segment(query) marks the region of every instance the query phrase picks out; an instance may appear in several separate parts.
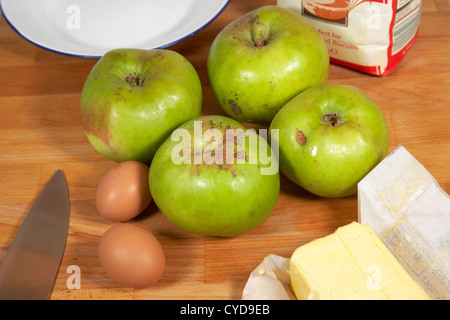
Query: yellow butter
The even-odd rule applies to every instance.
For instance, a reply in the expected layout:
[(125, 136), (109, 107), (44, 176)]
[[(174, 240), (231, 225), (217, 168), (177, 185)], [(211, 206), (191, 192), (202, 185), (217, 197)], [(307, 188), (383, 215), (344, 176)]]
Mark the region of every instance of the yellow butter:
[(426, 293), (409, 275), (368, 225), (353, 222), (338, 229), (334, 234), (313, 241), (296, 249), (291, 258), (290, 267), (291, 287), (298, 299), (389, 299), (393, 300), (408, 299), (430, 299)]

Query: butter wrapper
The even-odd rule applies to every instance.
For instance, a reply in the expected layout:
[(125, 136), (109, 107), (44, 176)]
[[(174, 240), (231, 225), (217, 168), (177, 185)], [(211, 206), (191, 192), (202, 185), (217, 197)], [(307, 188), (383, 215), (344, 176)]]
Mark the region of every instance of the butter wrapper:
[(400, 145), (363, 179), (358, 183), (358, 219), (360, 223), (369, 224), (374, 231), (414, 280), (419, 283), (432, 299), (441, 300), (450, 300), (450, 197), (438, 184), (434, 178), (404, 147)]
[(290, 283), (291, 283), (289, 271), (290, 260), (291, 259), (272, 254), (265, 257), (261, 264), (257, 266), (255, 270), (250, 275), (242, 294), (242, 300), (296, 300), (296, 298), (290, 287)]

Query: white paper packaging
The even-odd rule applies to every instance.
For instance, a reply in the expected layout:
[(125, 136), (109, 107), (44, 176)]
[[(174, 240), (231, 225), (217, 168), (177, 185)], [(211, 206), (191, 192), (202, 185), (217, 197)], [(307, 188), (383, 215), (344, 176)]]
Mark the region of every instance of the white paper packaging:
[(421, 0), (278, 0), (276, 5), (295, 11), (316, 28), (324, 40), (329, 52), (331, 62), (374, 75), (383, 76), (389, 74), (403, 59), (417, 37), (420, 22)]
[(290, 287), (291, 282), (289, 272), (290, 258), (286, 258), (273, 254), (269, 254), (256, 268), (250, 275), (242, 294), (242, 300), (295, 300), (296, 298)]
[[(374, 231), (414, 280), (422, 286), (432, 299), (441, 300), (448, 300), (450, 296), (450, 198), (439, 186), (434, 178), (404, 147), (400, 146), (389, 155), (358, 184), (358, 219), (360, 223), (369, 224)], [(251, 274), (243, 291), (242, 300), (275, 300), (296, 299), (290, 288), (289, 258), (268, 254), (263, 261)]]
[(358, 184), (358, 206), (359, 222), (369, 225), (410, 275), (422, 286), (432, 299), (446, 300), (450, 299), (450, 198), (445, 191), (441, 189), (432, 175), (403, 147), (399, 146)]

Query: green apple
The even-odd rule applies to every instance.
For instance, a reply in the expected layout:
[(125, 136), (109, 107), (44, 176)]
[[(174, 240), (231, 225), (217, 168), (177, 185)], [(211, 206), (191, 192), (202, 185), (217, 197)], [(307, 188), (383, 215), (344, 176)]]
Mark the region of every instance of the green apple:
[(213, 115), (200, 117), (189, 121), (178, 127), (157, 151), (150, 166), (149, 179), (150, 190), (154, 201), (163, 214), (178, 227), (187, 232), (200, 235), (227, 237), (238, 236), (255, 228), (266, 220), (274, 210), (280, 190), (280, 181), (277, 158), (264, 136), (251, 129), (246, 129), (238, 122), (226, 116)]
[(279, 153), (280, 171), (295, 183), (314, 194), (326, 197), (344, 197), (357, 193), (357, 183), (383, 159), (388, 153), (389, 142), (387, 126), (383, 114), (374, 102), (358, 88), (340, 84), (329, 83), (309, 88), (301, 93), (285, 105), (273, 119), (269, 129), (279, 129), (279, 138), (271, 142), (279, 145)]
[(197, 72), (187, 59), (176, 52), (169, 50), (116, 49), (108, 52), (96, 63), (88, 76), (83, 88), (81, 96), (81, 110), (83, 123), (88, 139), (97, 151), (108, 158), (117, 162), (130, 161), (130, 160), (149, 163), (160, 144), (165, 140), (176, 127), (188, 120), (200, 116), (202, 97), (202, 88)]
[(325, 43), (317, 31), (305, 20), (299, 15), (293, 11), (275, 6), (265, 6), (246, 14), (224, 28), (215, 38), (210, 49), (207, 62), (207, 68), (211, 87), (219, 103), (227, 114), (237, 120), (242, 121), (268, 125), (272, 119), (282, 106), (299, 93), (311, 86), (323, 83), (327, 80), (329, 69), (329, 56)]

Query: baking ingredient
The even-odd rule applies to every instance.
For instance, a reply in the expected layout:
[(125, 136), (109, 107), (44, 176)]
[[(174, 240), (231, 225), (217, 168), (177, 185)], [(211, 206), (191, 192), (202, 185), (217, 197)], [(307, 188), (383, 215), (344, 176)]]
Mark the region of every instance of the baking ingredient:
[(271, 122), (270, 129), (279, 129), (279, 140), (275, 139), (270, 143), (279, 143), (280, 171), (300, 186), (317, 195), (328, 197), (343, 197), (355, 194), (357, 190), (357, 183), (388, 154), (389, 140), (387, 126), (382, 112), (373, 101), (358, 88), (340, 84), (329, 83), (309, 88), (301, 93), (285, 105)]
[(384, 76), (390, 73), (403, 59), (414, 43), (418, 35), (421, 12), (422, 1), (387, 0), (383, 1), (357, 0), (277, 0), (277, 5), (295, 11), (316, 28), (323, 38), (329, 52), (330, 62), (375, 75)]
[(269, 217), (275, 208), (280, 189), (280, 180), (276, 156), (265, 139), (253, 130), (247, 130), (238, 122), (228, 117), (213, 115), (190, 120), (175, 130), (171, 137), (166, 140), (157, 151), (150, 167), (149, 179), (150, 189), (155, 203), (167, 218), (180, 228), (188, 232), (201, 235), (230, 237), (239, 235), (254, 229)]
[(81, 111), (83, 123), (87, 137), (95, 149), (100, 153), (110, 159), (119, 162), (131, 160), (149, 163), (160, 144), (164, 141), (177, 126), (188, 120), (200, 115), (202, 96), (201, 84), (197, 73), (193, 66), (183, 56), (173, 51), (167, 50), (115, 49), (106, 53), (94, 66), (85, 82), (81, 96)]
[(153, 234), (142, 227), (131, 223), (119, 223), (107, 230), (100, 240), (98, 249), (99, 259), (102, 266), (107, 274), (115, 281), (123, 285), (135, 288), (144, 288), (154, 285), (162, 277), (165, 267), (165, 256), (164, 251), (159, 241)]
[(298, 299), (388, 299), (393, 300), (406, 299), (410, 300), (421, 299), (429, 299), (429, 297), (421, 287), (412, 279), (368, 225), (353, 222), (347, 225), (337, 229), (335, 233), (323, 238), (317, 239), (296, 249), (291, 258), (290, 269), (292, 288)]
[(102, 179), (99, 184), (96, 195), (96, 204), (99, 214), (111, 221), (120, 222), (132, 219), (145, 210), (152, 200), (148, 183), (149, 166), (143, 163), (135, 161), (126, 161), (117, 165), (108, 171)]
[(273, 6), (265, 6), (246, 14), (225, 27), (216, 37), (211, 46), (207, 62), (207, 66), (210, 83), (218, 102), (228, 115), (240, 121), (260, 123), (268, 125), (280, 108), (300, 92), (311, 86), (325, 82), (328, 78), (329, 64), (329, 58), (326, 47), (319, 33), (299, 15), (289, 10)]

